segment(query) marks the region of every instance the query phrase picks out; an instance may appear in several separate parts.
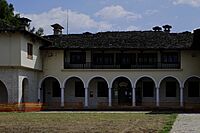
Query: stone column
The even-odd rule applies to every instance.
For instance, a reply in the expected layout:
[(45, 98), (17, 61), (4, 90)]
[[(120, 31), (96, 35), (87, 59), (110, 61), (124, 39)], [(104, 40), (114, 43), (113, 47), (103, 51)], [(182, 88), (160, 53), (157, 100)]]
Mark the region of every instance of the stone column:
[(184, 87), (180, 87), (180, 107), (183, 107), (183, 91)]
[(159, 96), (160, 98), (159, 93), (159, 87), (156, 87), (156, 106), (159, 107), (160, 105), (160, 101)]
[(136, 105), (135, 100), (136, 102), (135, 93), (135, 87), (133, 87), (132, 90), (132, 106), (135, 107)]
[(85, 102), (84, 106), (87, 107), (88, 107), (88, 87), (86, 87), (85, 90)]
[(112, 88), (110, 86), (108, 89), (108, 97), (109, 107), (113, 106), (112, 105)]
[(64, 88), (61, 88), (61, 107), (64, 107)]

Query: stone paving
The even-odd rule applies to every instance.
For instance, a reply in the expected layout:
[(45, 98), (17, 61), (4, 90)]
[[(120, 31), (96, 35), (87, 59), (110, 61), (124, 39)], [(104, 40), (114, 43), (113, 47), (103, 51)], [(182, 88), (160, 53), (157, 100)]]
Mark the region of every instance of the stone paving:
[(200, 114), (179, 114), (173, 126), (171, 131), (169, 132), (172, 133), (200, 133)]

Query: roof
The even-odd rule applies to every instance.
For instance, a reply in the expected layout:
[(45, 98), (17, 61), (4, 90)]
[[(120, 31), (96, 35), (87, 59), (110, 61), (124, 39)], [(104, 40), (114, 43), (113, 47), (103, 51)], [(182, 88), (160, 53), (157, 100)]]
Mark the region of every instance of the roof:
[(61, 25), (57, 23), (50, 26), (54, 27), (53, 28), (63, 29), (65, 28), (61, 26)]
[(30, 32), (26, 30), (24, 26), (18, 27), (11, 25), (7, 24), (5, 21), (1, 20), (0, 21), (0, 33), (5, 32), (20, 32), (25, 34), (23, 35), (29, 35), (38, 39), (42, 41), (45, 41), (48, 45), (52, 43), (52, 42), (42, 37)]
[(19, 20), (27, 22), (31, 22), (32, 21), (28, 18), (22, 17), (23, 18), (19, 18)]
[(53, 35), (45, 36), (45, 38), (53, 42), (53, 44), (45, 47), (40, 48), (43, 49), (76, 49), (80, 48), (83, 49), (90, 48), (88, 49), (103, 48), (110, 49), (110, 48), (114, 49), (115, 48), (120, 49), (118, 48), (133, 49), (187, 49), (191, 48), (193, 41), (193, 34), (189, 32), (177, 33), (168, 33), (160, 31), (161, 32), (149, 31), (128, 31), (126, 32), (101, 32), (94, 34), (88, 32), (81, 34), (58, 35)]

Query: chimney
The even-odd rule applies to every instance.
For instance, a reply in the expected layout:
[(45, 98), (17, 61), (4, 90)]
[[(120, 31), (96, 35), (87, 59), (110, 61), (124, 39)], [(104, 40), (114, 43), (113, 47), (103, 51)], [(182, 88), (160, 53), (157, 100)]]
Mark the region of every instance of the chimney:
[(162, 31), (162, 28), (158, 26), (156, 26), (152, 28), (155, 32), (157, 32)]
[(21, 18), (19, 18), (20, 23), (22, 28), (23, 28), (28, 31), (30, 24), (31, 20), (27, 18), (23, 17)]
[(62, 33), (63, 28), (64, 29), (61, 25), (56, 23), (57, 24), (50, 25), (53, 27), (54, 35), (61, 35)]
[(200, 47), (200, 29), (196, 29), (195, 31), (194, 29), (193, 37), (193, 41), (192, 48), (199, 49)]
[(164, 28), (164, 32), (169, 33), (170, 33), (172, 26), (168, 25), (163, 25), (165, 26), (161, 26)]

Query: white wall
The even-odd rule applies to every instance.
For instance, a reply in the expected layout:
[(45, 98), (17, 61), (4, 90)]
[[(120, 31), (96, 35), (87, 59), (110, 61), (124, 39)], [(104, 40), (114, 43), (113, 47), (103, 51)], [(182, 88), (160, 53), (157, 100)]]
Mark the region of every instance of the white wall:
[[(147, 76), (154, 78), (156, 81), (156, 85), (157, 87), (159, 83), (164, 77), (169, 76), (171, 76), (176, 77), (181, 83), (181, 87), (183, 84), (184, 80), (186, 80), (189, 76), (196, 75), (200, 75), (200, 61), (199, 63), (200, 57), (200, 51), (192, 51), (186, 50), (181, 52), (181, 69), (125, 69), (127, 70), (119, 69), (67, 69), (63, 70), (64, 66), (63, 63), (64, 61), (63, 50), (51, 50), (47, 51), (43, 51), (43, 60), (44, 62), (43, 73), (41, 76), (41, 78), (49, 75), (57, 77), (60, 81), (62, 84), (66, 78), (72, 76), (76, 76), (81, 77), (87, 84), (88, 80), (92, 77), (99, 76), (105, 77), (108, 80), (110, 84), (113, 79), (119, 76), (122, 76), (127, 77), (132, 80), (132, 84), (136, 85), (135, 84), (135, 82), (138, 78), (142, 77)], [(195, 57), (192, 56), (192, 53), (194, 53)]]
[[(22, 66), (34, 69), (42, 70), (42, 60), (39, 47), (42, 46), (42, 42), (38, 40), (35, 39), (34, 41), (31, 37), (27, 36), (21, 36), (21, 66)], [(28, 57), (27, 52), (27, 51), (27, 43), (29, 43), (33, 45), (33, 58), (31, 59), (26, 58)]]
[(20, 64), (20, 49), (21, 39), (21, 35), (18, 33), (11, 33), (5, 32), (7, 33), (0, 33), (0, 56), (1, 54), (0, 59), (0, 66), (19, 66)]
[[(17, 66), (17, 67), (21, 66), (33, 69), (42, 70), (42, 59), (41, 57), (39, 48), (42, 44), (42, 43), (39, 39), (35, 39), (32, 37), (28, 35), (26, 35), (22, 33), (17, 32), (9, 33), (11, 32), (7, 32), (5, 33), (0, 33), (0, 55), (1, 53), (0, 60), (0, 66)], [(33, 59), (28, 59), (27, 56), (27, 43), (29, 43), (33, 44)]]

